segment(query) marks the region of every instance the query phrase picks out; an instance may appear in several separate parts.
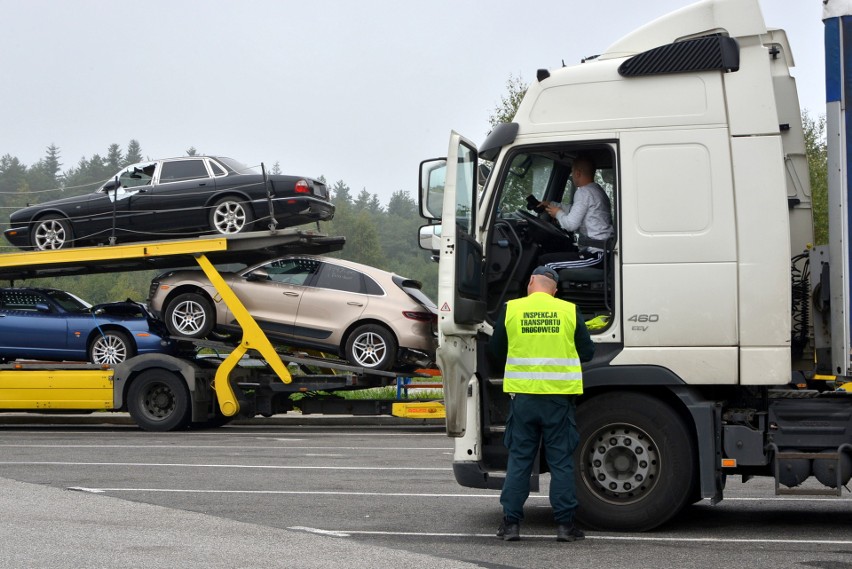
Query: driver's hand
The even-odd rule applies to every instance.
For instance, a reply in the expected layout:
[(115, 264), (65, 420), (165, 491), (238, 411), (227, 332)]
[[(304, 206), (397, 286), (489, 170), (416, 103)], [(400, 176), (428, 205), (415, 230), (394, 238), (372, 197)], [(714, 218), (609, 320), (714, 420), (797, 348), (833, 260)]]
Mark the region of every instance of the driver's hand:
[[(548, 202), (545, 207), (545, 210), (550, 216), (555, 218), (557, 213), (560, 209), (559, 206), (552, 204)], [(544, 203), (546, 202), (541, 202)]]

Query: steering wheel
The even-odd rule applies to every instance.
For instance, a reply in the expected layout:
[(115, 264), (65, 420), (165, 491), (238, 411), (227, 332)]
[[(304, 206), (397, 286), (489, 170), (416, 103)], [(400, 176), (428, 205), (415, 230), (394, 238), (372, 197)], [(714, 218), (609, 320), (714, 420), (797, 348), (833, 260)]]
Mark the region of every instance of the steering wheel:
[(517, 213), (520, 214), (521, 218), (528, 222), (551, 238), (566, 239), (570, 239), (570, 235), (560, 228), (558, 228), (551, 222), (544, 220), (524, 209), (519, 209)]

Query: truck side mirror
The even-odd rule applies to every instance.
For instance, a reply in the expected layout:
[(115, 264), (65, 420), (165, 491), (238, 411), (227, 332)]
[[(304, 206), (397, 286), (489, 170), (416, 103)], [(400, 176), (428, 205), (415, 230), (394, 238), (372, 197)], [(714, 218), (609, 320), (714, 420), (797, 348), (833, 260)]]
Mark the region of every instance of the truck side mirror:
[(430, 251), (433, 255), (438, 255), (440, 250), (441, 224), (437, 225), (425, 225), (420, 227), (419, 232), (419, 244), (420, 248)]
[(422, 218), (440, 220), (443, 213), (443, 201), (446, 178), (447, 163), (446, 158), (439, 158), (423, 161), (420, 165), (420, 190), (419, 188), (420, 214)]

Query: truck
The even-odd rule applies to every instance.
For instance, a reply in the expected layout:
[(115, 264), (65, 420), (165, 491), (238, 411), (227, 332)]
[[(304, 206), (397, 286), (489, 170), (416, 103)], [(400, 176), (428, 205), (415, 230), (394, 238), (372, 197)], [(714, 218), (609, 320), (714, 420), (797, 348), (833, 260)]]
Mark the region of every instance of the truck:
[[(229, 342), (172, 338), (178, 348), (172, 353), (152, 353), (136, 356), (114, 366), (61, 362), (15, 361), (0, 365), (0, 412), (63, 413), (127, 412), (139, 427), (152, 431), (218, 427), (237, 417), (269, 416), (294, 410), (293, 393), (331, 392), (394, 385), (400, 380), (395, 373), (358, 367), (312, 354), (288, 352), (285, 346), (273, 345), (221, 275), (215, 265), (255, 262), (290, 253), (326, 253), (342, 249), (346, 239), (300, 229), (281, 229), (217, 237), (14, 253), (0, 255), (0, 278), (12, 282), (41, 277), (178, 268), (198, 264), (239, 323), (243, 335)], [(413, 418), (440, 418), (436, 408), (411, 413), (406, 403), (365, 399), (354, 401), (343, 400), (303, 399), (298, 404), (301, 413), (395, 414)]]
[[(576, 303), (585, 317), (597, 349), (593, 360), (583, 365), (584, 394), (576, 401), (580, 440), (575, 456), (578, 523), (593, 529), (646, 532), (668, 521), (690, 503), (722, 500), (728, 479), (773, 478), (775, 494), (824, 494), (840, 497), (852, 474), (852, 347), (850, 343), (849, 207), (847, 95), (852, 23), (850, 3), (825, 2), (830, 233), (828, 246), (814, 247), (813, 200), (790, 46), (784, 30), (767, 28), (757, 0), (703, 0), (657, 19), (576, 65), (538, 71), (510, 122), (495, 126), (480, 146), (452, 131), (447, 156), (420, 163), (419, 213), (429, 221), (420, 231), (420, 242), (438, 262), (439, 347), (436, 360), (443, 377), (447, 434), (454, 439), (453, 470), (459, 485), (476, 488), (501, 488), (508, 456), (503, 443), (509, 398), (503, 391), (502, 370), (487, 358), (487, 344), (502, 304), (526, 293), (526, 285), (542, 254), (593, 245), (605, 251), (602, 266), (560, 270), (557, 297)], [(572, 202), (571, 163), (580, 156), (593, 159), (598, 181), (611, 198), (615, 236), (607, 241), (589, 242), (563, 231), (526, 204), (542, 201)], [(548, 463), (542, 453), (532, 474), (535, 492)]]

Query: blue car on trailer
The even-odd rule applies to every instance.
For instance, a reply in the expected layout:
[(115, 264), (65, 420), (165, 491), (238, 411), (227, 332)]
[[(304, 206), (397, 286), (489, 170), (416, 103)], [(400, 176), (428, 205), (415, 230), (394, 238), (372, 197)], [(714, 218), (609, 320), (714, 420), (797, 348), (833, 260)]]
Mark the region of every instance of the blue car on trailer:
[(0, 288), (0, 363), (21, 359), (31, 359), (55, 361), (86, 361), (97, 364), (115, 365), (137, 354), (154, 353), (171, 353), (174, 349), (163, 324), (150, 314), (143, 304), (129, 301), (92, 305), (69, 292), (50, 288), (16, 288)]

